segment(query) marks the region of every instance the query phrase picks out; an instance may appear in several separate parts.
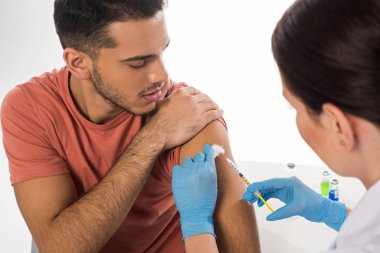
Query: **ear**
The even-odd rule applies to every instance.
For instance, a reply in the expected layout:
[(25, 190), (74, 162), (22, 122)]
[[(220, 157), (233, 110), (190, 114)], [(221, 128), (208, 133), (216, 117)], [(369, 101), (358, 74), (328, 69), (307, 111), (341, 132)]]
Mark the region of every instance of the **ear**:
[(336, 138), (337, 144), (342, 146), (348, 150), (352, 150), (356, 144), (355, 129), (354, 125), (349, 116), (336, 106), (330, 103), (325, 103), (322, 107), (322, 123)]
[(87, 80), (91, 79), (91, 73), (92, 61), (90, 57), (86, 54), (80, 51), (76, 50), (72, 48), (66, 48), (63, 53), (63, 57), (69, 70), (77, 79), (82, 80)]

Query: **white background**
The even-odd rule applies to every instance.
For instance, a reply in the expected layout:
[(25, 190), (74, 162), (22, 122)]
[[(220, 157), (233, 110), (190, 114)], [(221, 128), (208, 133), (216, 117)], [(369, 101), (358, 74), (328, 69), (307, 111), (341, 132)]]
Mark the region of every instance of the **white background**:
[[(294, 1), (288, 0), (237, 0), (233, 1), (219, 0), (169, 0), (169, 6), (166, 11), (168, 27), (171, 38), (171, 44), (167, 51), (166, 61), (170, 74), (174, 80), (187, 82), (212, 96), (224, 110), (229, 129), (230, 139), (236, 160), (245, 160), (320, 165), (324, 165), (300, 138), (294, 121), (295, 113), (281, 95), (281, 85), (278, 72), (271, 53), (271, 36), (273, 29), (285, 10)], [(15, 85), (26, 81), (35, 75), (63, 66), (62, 51), (53, 25), (53, 0), (1, 0), (0, 8), (0, 100)], [(18, 210), (10, 183), (7, 161), (1, 146), (0, 158), (0, 252), (15, 253), (30, 252), (30, 235)]]

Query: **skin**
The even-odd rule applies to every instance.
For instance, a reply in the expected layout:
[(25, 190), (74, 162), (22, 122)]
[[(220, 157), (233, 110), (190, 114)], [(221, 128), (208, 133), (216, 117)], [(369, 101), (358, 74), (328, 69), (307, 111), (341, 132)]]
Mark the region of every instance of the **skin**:
[[(246, 187), (244, 183), (234, 170), (230, 167), (226, 160), (218, 157), (215, 161), (217, 172), (218, 196), (214, 214), (214, 222), (217, 238), (216, 242), (220, 252), (260, 252), (260, 247), (259, 243), (257, 225), (253, 207), (240, 198), (245, 191)], [(223, 147), (225, 151), (225, 155), (221, 157), (227, 157), (233, 160), (232, 153), (227, 133), (224, 127), (218, 120), (210, 124), (195, 137), (181, 147), (180, 156), (180, 162), (186, 157), (192, 156), (198, 152), (202, 152), (204, 144), (217, 144)], [(188, 239), (185, 239), (186, 252), (192, 252), (188, 247), (195, 249), (194, 253), (203, 248), (202, 244), (188, 244)], [(203, 236), (207, 237), (209, 235), (205, 234)], [(213, 245), (208, 243), (207, 245)]]
[[(305, 141), (322, 160), (332, 169), (337, 173), (343, 176), (358, 178), (368, 190), (375, 183), (380, 180), (380, 171), (378, 167), (380, 163), (380, 129), (372, 123), (362, 118), (346, 113), (334, 104), (330, 103), (323, 104), (321, 113), (317, 115), (310, 112), (305, 104), (289, 90), (283, 79), (283, 95), (296, 111), (296, 124), (300, 134)], [(188, 253), (205, 252), (218, 252), (218, 248), (215, 249), (214, 238), (208, 234), (201, 234), (187, 238), (185, 242)], [(352, 210), (347, 208), (347, 215)]]
[(93, 61), (88, 55), (77, 55), (81, 53), (72, 49), (65, 50), (64, 57), (68, 62), (72, 62), (79, 58), (83, 59), (82, 65), (84, 69), (73, 69), (73, 77), (70, 86), (77, 103), (81, 109), (83, 114), (87, 116), (92, 122), (99, 123), (105, 123), (113, 118), (125, 110), (135, 114), (141, 115), (149, 113), (156, 108), (157, 103), (145, 102), (141, 95), (148, 92), (153, 87), (155, 83), (161, 83), (162, 91), (162, 99), (166, 94), (170, 86), (169, 77), (163, 62), (163, 52), (169, 44), (169, 37), (166, 28), (164, 16), (161, 13), (148, 21), (132, 20), (125, 22), (118, 22), (112, 23), (109, 27), (110, 34), (118, 43), (117, 48), (105, 48), (101, 49), (97, 61)]
[(186, 252), (193, 253), (191, 252), (203, 253), (218, 252), (218, 250), (216, 242), (214, 236), (210, 234), (200, 234), (198, 235), (192, 236), (185, 239), (186, 251)]
[(350, 177), (355, 177), (361, 180), (367, 189), (380, 179), (380, 171), (377, 167), (380, 162), (379, 152), (380, 148), (380, 132), (379, 128), (370, 122), (362, 118), (348, 114), (343, 111), (338, 107), (330, 103), (323, 104), (321, 115), (312, 115), (307, 111), (306, 106), (283, 85), (283, 95), (295, 109), (297, 113), (296, 120), (298, 129), (302, 137), (305, 141), (323, 161), (339, 175)]
[[(86, 54), (72, 48), (65, 48), (63, 56), (70, 71), (70, 91), (79, 111), (92, 123), (103, 124), (113, 119), (126, 110), (138, 114), (149, 114), (149, 120), (137, 135), (121, 157), (99, 184), (79, 199), (73, 180), (68, 174), (42, 178), (21, 182), (14, 185), (14, 190), (19, 207), (41, 253), (48, 252), (98, 252), (122, 223), (140, 192), (149, 174), (156, 159), (162, 151), (186, 143), (181, 150), (181, 156), (192, 154), (205, 142), (216, 141), (223, 143), (228, 139), (225, 131), (219, 123), (208, 124), (221, 116), (222, 112), (208, 96), (191, 87), (183, 88), (175, 92), (169, 98), (164, 98), (170, 86), (169, 77), (162, 60), (162, 55), (169, 42), (163, 13), (159, 12), (155, 17), (144, 20), (132, 20), (110, 24), (109, 33), (117, 42), (117, 48), (101, 48), (96, 60)], [(251, 232), (241, 238), (250, 242), (246, 244), (247, 250), (257, 248), (258, 240), (253, 211), (239, 199), (244, 189), (236, 181), (236, 177), (229, 179), (226, 165), (219, 166), (222, 179), (227, 192), (218, 200), (220, 212), (229, 211), (252, 221), (249, 226)], [(242, 219), (220, 214), (217, 223), (224, 227), (221, 231), (221, 239), (230, 239), (231, 245), (222, 246), (222, 252), (237, 252), (239, 240), (234, 243), (232, 239), (237, 233), (242, 223)], [(161, 90), (162, 98), (156, 102), (148, 102), (141, 96), (157, 88)], [(215, 132), (210, 138), (206, 135), (211, 132)]]

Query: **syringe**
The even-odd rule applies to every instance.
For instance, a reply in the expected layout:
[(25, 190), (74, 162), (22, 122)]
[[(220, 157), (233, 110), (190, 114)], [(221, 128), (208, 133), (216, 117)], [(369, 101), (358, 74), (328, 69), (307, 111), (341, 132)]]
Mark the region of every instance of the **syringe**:
[[(248, 187), (251, 184), (246, 178), (239, 170), (237, 166), (233, 161), (228, 158), (226, 158), (226, 159), (229, 164), (246, 184)], [(271, 207), (265, 200), (261, 195), (259, 191), (255, 191), (254, 193), (265, 205), (271, 212), (275, 212), (274, 211)]]
[[(240, 177), (246, 184), (248, 186), (251, 184), (246, 178), (239, 170), (237, 166), (233, 161), (228, 158), (225, 158), (230, 166)], [(219, 156), (220, 155), (225, 153), (224, 148), (216, 144), (215, 143), (212, 147), (212, 148), (214, 155), (215, 158)], [(255, 191), (254, 193), (267, 207), (271, 212), (275, 212), (274, 211), (271, 207), (265, 200), (261, 195), (259, 191)]]

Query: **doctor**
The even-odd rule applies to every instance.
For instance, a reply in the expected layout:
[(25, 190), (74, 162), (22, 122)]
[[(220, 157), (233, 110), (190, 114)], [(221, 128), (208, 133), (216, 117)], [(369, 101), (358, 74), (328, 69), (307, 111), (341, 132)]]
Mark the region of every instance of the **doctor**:
[[(273, 34), (272, 43), (273, 53), (281, 74), (283, 85), (283, 95), (297, 111), (296, 123), (302, 137), (327, 165), (341, 176), (356, 177), (365, 185), (367, 192), (355, 209), (350, 212), (342, 203), (334, 202), (322, 197), (296, 178), (272, 179), (250, 185), (242, 198), (252, 203), (258, 201), (252, 192), (259, 190), (265, 199), (276, 198), (287, 204), (268, 216), (267, 220), (276, 220), (298, 215), (314, 222), (323, 222), (339, 232), (335, 242), (325, 253), (352, 252), (380, 252), (380, 0), (298, 0), (288, 10), (279, 22)], [(184, 159), (182, 167), (176, 165), (173, 172), (173, 187), (174, 196), (181, 218), (182, 231), (187, 253), (196, 252), (218, 252), (214, 237), (213, 214), (217, 193), (217, 176), (212, 152), (210, 146), (205, 146), (203, 153), (198, 153), (192, 158)], [(259, 200), (258, 205), (263, 206)]]

